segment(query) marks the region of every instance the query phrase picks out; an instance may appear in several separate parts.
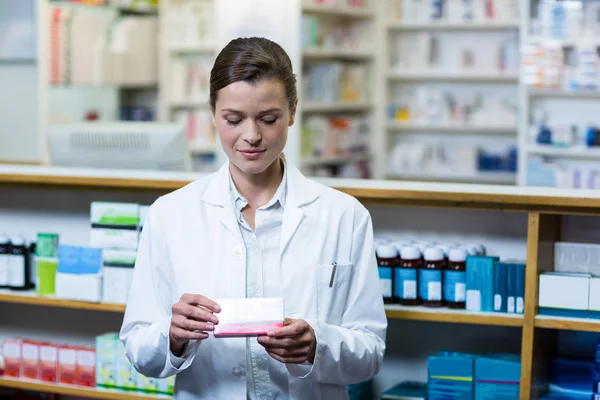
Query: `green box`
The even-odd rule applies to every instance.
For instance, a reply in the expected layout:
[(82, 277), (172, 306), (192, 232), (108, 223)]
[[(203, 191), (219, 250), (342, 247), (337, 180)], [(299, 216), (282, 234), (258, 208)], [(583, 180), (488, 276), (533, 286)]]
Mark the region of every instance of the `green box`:
[(107, 333), (102, 335), (97, 336), (95, 341), (96, 351), (96, 385), (100, 387), (109, 388), (117, 388), (117, 343), (119, 343), (118, 333)]
[(157, 389), (158, 393), (162, 394), (171, 395), (171, 397), (174, 393), (175, 381), (175, 377), (174, 375), (164, 379), (158, 379), (157, 382)]
[(35, 266), (36, 280), (36, 293), (41, 296), (48, 296), (55, 295), (55, 280), (58, 263), (58, 258), (44, 257), (36, 257), (35, 260), (36, 268)]

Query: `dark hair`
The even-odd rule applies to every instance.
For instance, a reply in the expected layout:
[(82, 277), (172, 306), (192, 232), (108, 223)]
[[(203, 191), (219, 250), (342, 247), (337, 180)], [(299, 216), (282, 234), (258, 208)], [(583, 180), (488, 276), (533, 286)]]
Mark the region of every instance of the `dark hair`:
[(265, 38), (256, 37), (234, 39), (218, 54), (211, 72), (210, 81), (210, 106), (215, 110), (218, 91), (234, 82), (243, 81), (254, 85), (265, 80), (278, 80), (283, 83), (290, 108), (292, 111), (297, 96), (296, 79), (289, 56), (279, 44)]

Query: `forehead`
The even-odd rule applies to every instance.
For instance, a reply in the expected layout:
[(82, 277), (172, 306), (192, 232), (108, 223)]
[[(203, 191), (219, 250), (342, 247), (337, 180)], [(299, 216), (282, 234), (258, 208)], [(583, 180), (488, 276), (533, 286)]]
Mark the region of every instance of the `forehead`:
[(217, 109), (228, 108), (249, 112), (255, 110), (259, 111), (265, 107), (272, 108), (284, 108), (287, 102), (283, 83), (277, 80), (264, 80), (253, 85), (244, 81), (235, 82), (225, 87), (218, 92), (216, 107)]

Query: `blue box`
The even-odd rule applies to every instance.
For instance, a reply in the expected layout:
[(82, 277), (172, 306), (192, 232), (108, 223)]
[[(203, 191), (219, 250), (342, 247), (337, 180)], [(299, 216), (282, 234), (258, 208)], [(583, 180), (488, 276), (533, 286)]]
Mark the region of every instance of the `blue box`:
[(521, 367), (520, 358), (518, 355), (506, 354), (492, 354), (480, 357), (475, 360), (475, 399), (481, 400), (509, 398), (518, 399), (520, 389)]
[(494, 264), (494, 312), (507, 312), (507, 264), (505, 263), (499, 262)]
[(58, 249), (58, 263), (57, 272), (71, 274), (99, 274), (102, 267), (102, 249), (98, 248), (73, 246), (65, 245), (60, 245)]
[(468, 256), (466, 262), (466, 309), (470, 311), (480, 312), (493, 312), (494, 308), (494, 264), (500, 261), (498, 257), (484, 256)]
[(590, 389), (594, 383), (594, 367), (593, 362), (567, 359), (561, 358), (551, 360), (550, 365), (550, 383), (553, 385), (565, 390), (584, 392), (591, 392)]
[(427, 396), (428, 400), (436, 400), (457, 399), (472, 400), (473, 396), (473, 383), (475, 355), (463, 353), (439, 352), (428, 358), (428, 385)]

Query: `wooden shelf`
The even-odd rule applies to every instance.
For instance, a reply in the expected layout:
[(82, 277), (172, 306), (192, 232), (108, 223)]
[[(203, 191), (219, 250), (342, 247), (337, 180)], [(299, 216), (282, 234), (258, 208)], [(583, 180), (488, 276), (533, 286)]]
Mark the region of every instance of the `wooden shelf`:
[(535, 327), (540, 328), (562, 330), (596, 332), (596, 333), (600, 332), (600, 320), (598, 319), (577, 318), (567, 317), (557, 317), (553, 316), (537, 315), (535, 318)]
[(391, 71), (388, 76), (389, 80), (408, 81), (437, 81), (460, 82), (485, 83), (518, 83), (518, 73), (508, 73), (500, 71), (481, 72), (477, 71), (453, 72), (421, 71), (409, 71), (397, 72)]
[(216, 144), (207, 144), (203, 145), (190, 145), (189, 147), (190, 153), (194, 155), (207, 154), (211, 154), (216, 152), (218, 148)]
[(532, 155), (549, 156), (559, 158), (583, 159), (594, 160), (600, 160), (600, 148), (586, 148), (582, 147), (570, 148), (560, 148), (551, 146), (533, 145), (526, 150)]
[(139, 393), (113, 390), (98, 388), (85, 387), (72, 385), (49, 383), (45, 382), (20, 378), (0, 377), (0, 387), (34, 391), (71, 396), (78, 396), (93, 399), (100, 399), (115, 400), (113, 399), (126, 400), (130, 399), (141, 400), (171, 399), (171, 396), (161, 395), (154, 395)]
[(346, 156), (332, 157), (326, 157), (305, 159), (300, 162), (303, 167), (317, 167), (322, 166), (341, 165), (354, 163), (363, 161), (367, 161), (371, 158), (370, 154), (366, 153), (367, 154), (354, 154)]
[(371, 105), (367, 103), (305, 103), (302, 107), (302, 112), (307, 113), (339, 113), (360, 112), (364, 112), (368, 111), (371, 107)]
[(596, 100), (600, 99), (600, 90), (571, 90), (563, 89), (541, 88), (529, 88), (528, 93), (530, 97), (535, 98), (550, 98), (573, 99), (589, 99)]
[(421, 30), (434, 31), (489, 31), (509, 29), (518, 29), (519, 25), (519, 21), (467, 21), (451, 22), (445, 21), (415, 22), (393, 21), (388, 24), (390, 30), (403, 31), (417, 31)]
[(515, 135), (518, 129), (516, 125), (511, 126), (489, 125), (472, 125), (454, 123), (442, 124), (428, 124), (405, 122), (389, 122), (387, 126), (389, 131), (430, 132), (437, 132), (463, 134), (479, 134), (502, 135)]
[(332, 7), (316, 5), (311, 5), (307, 4), (302, 6), (302, 11), (306, 13), (324, 15), (340, 17), (360, 19), (368, 19), (373, 18), (373, 12), (368, 9), (357, 8), (343, 7)]
[(446, 308), (429, 308), (421, 306), (413, 307), (397, 305), (385, 305), (386, 315), (391, 319), (399, 319), (438, 322), (468, 324), (519, 327), (523, 326), (523, 315), (503, 313), (477, 313), (464, 310), (454, 310)]
[(388, 175), (389, 179), (405, 180), (410, 181), (450, 182), (473, 183), (481, 183), (501, 185), (514, 185), (516, 182), (516, 174), (508, 172), (480, 172), (469, 175), (465, 174), (438, 172), (440, 173), (426, 172), (418, 173), (408, 172), (406, 173), (393, 173)]
[(4, 290), (0, 290), (0, 303), (5, 303), (24, 304), (51, 307), (74, 309), (108, 312), (114, 312), (123, 313), (125, 310), (125, 305), (119, 304), (98, 303), (86, 302), (62, 299), (51, 297), (42, 297), (31, 291), (25, 292), (19, 292)]
[[(528, 211), (534, 210), (547, 213), (600, 214), (600, 190), (581, 190), (575, 191), (566, 189), (512, 186), (480, 185), (449, 183), (406, 182), (390, 180), (375, 180), (328, 178), (314, 178), (318, 182), (349, 194), (367, 204), (407, 205), (429, 207), (436, 207)], [(118, 170), (86, 168), (68, 168), (40, 166), (0, 164), (0, 186), (11, 186), (45, 188), (67, 188), (73, 190), (106, 190), (132, 192), (154, 192), (165, 193), (181, 188), (192, 181), (208, 175), (203, 173), (193, 173), (140, 170)]]
[(209, 108), (210, 104), (206, 101), (187, 101), (183, 100), (185, 101), (171, 101), (168, 103), (170, 108), (174, 109), (189, 108)]
[(350, 61), (367, 61), (373, 58), (373, 54), (368, 52), (360, 51), (339, 50), (317, 49), (304, 49), (302, 53), (303, 56), (306, 61), (315, 60), (327, 60), (334, 59)]

